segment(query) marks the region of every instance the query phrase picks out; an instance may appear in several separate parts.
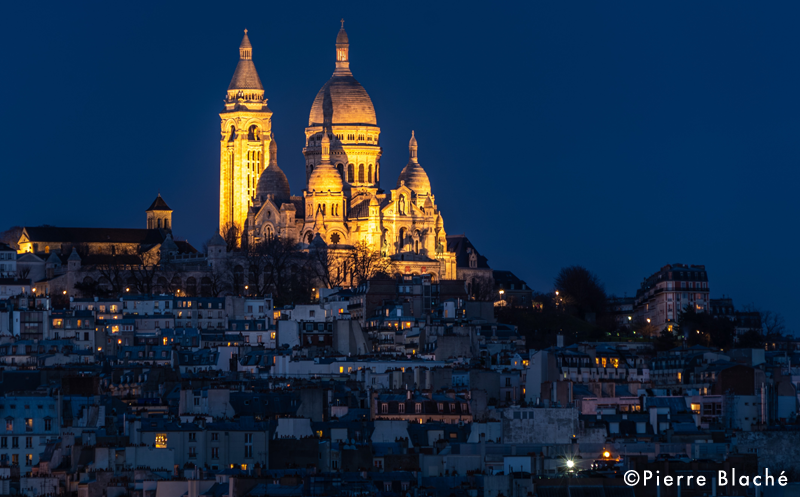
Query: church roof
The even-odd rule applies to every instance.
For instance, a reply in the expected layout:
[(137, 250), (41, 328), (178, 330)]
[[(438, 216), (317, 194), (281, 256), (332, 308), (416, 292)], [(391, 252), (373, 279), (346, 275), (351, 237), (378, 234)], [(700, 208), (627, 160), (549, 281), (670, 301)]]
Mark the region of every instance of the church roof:
[(457, 267), (469, 268), (469, 257), (471, 252), (474, 252), (477, 256), (477, 269), (488, 269), (489, 267), (487, 258), (479, 254), (473, 245), (465, 235), (448, 235), (446, 238), (448, 252), (455, 252)]
[(370, 199), (368, 198), (358, 203), (351, 207), (348, 213), (348, 219), (352, 219), (365, 218), (369, 216)]
[(365, 89), (352, 75), (334, 75), (319, 91), (312, 105), (309, 118), (309, 126), (319, 125), (356, 124), (362, 124), (377, 125), (376, 115), (372, 101)]
[(172, 209), (168, 206), (159, 193), (157, 197), (149, 207), (146, 212), (153, 211), (172, 211)]
[(263, 90), (263, 86), (259, 77), (252, 59), (252, 47), (246, 29), (239, 49), (240, 58), (231, 81), (228, 88), (230, 90), (245, 90), (252, 89)]
[(161, 230), (153, 229), (107, 228), (80, 228), (62, 227), (42, 226), (40, 227), (25, 227), (24, 230), (28, 238), (32, 242), (88, 243), (131, 243), (147, 245), (160, 244), (165, 237)]

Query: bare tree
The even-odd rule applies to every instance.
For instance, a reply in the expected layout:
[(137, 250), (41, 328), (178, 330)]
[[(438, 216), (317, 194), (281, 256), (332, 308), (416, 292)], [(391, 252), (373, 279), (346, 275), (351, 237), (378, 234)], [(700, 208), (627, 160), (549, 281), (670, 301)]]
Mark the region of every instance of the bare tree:
[(382, 255), (379, 250), (372, 250), (366, 242), (357, 242), (349, 252), (347, 259), (347, 266), (352, 272), (352, 284), (355, 286), (380, 274), (390, 274), (392, 269), (392, 264), (390, 260)]
[(103, 256), (103, 261), (99, 263), (95, 266), (100, 275), (100, 283), (108, 285), (112, 295), (118, 295), (122, 294), (126, 284), (126, 277), (132, 265), (139, 264), (140, 260), (133, 250), (127, 247), (115, 245), (111, 247), (111, 253)]
[(339, 249), (333, 249), (324, 244), (312, 244), (308, 253), (308, 270), (312, 272), (320, 284), (328, 288), (333, 288), (343, 285), (347, 280), (347, 263), (350, 252)]
[(156, 251), (151, 250), (147, 252), (139, 254), (140, 261), (139, 264), (131, 264), (128, 268), (128, 275), (134, 282), (134, 287), (137, 293), (145, 295), (152, 294), (160, 268), (159, 262), (160, 254)]

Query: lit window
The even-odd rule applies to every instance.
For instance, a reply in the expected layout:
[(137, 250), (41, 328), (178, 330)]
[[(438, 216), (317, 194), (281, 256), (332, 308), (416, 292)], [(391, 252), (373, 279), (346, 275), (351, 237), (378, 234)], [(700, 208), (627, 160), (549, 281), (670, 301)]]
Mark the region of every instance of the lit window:
[(167, 448), (167, 434), (165, 433), (160, 433), (156, 435), (155, 442), (155, 447), (158, 448)]

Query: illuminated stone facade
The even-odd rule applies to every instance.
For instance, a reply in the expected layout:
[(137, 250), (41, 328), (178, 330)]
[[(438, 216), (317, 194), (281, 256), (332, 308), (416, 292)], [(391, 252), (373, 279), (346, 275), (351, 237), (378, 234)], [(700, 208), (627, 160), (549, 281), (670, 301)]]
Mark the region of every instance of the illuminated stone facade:
[(413, 132), (409, 144), (409, 160), (393, 188), (386, 191), (380, 188), (381, 164), (380, 130), (372, 100), (350, 71), (348, 35), (342, 27), (337, 36), (335, 69), (331, 78), (316, 95), (310, 112), (304, 147), (306, 183), (302, 196), (291, 196), (287, 179), (277, 162), (277, 145), (271, 132), (271, 111), (267, 108), (263, 89), (251, 59), (252, 48), (246, 34), (240, 49), (240, 59), (221, 114), (221, 148), (220, 229), (233, 224), (242, 228), (249, 239), (255, 241), (275, 236), (291, 239), (307, 245), (321, 240), (334, 249), (345, 249), (361, 242), (392, 259), (397, 273), (430, 274), (435, 279), (453, 279), (457, 278), (455, 254), (449, 251), (442, 216), (436, 204), (429, 180), (417, 157), (418, 145)]

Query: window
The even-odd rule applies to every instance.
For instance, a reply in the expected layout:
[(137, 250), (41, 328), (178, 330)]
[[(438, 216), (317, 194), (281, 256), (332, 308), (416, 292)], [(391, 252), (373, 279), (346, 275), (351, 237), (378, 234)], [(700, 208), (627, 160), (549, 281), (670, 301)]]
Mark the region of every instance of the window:
[(19, 437), (12, 437), (12, 448), (19, 448)]
[(354, 165), (352, 164), (348, 164), (347, 169), (348, 173), (347, 180), (348, 182), (353, 183), (354, 181)]
[(13, 418), (12, 418), (8, 417), (10, 418), (6, 418), (6, 431), (13, 431)]
[(245, 443), (244, 458), (253, 458), (253, 445), (252, 447), (253, 439), (253, 433), (245, 433), (244, 440), (245, 438)]
[(33, 446), (32, 437), (26, 437), (25, 440), (25, 448), (32, 448)]
[(365, 178), (364, 164), (360, 164), (359, 166), (358, 173), (358, 182), (363, 183)]
[(219, 433), (215, 432), (212, 432), (211, 436), (211, 440), (214, 441), (218, 441), (219, 439)]
[(19, 465), (19, 454), (12, 454), (11, 459), (12, 457), (12, 465)]
[(195, 446), (191, 446), (190, 448), (189, 446), (188, 457), (191, 458), (195, 458), (197, 455), (197, 449)]
[(167, 448), (167, 441), (168, 441), (166, 433), (160, 433), (156, 435), (155, 440), (155, 447), (158, 448)]
[(25, 459), (25, 465), (28, 466), (32, 466), (32, 462), (33, 458), (32, 454), (26, 454)]
[(422, 404), (420, 403), (416, 403), (415, 406), (415, 413), (418, 414), (422, 413)]
[(400, 414), (404, 414), (405, 412), (405, 404), (403, 403), (399, 403), (398, 406), (398, 413)]
[(373, 165), (370, 164), (368, 168), (368, 181), (369, 183), (373, 183)]
[(8, 447), (8, 439), (7, 437), (4, 437), (0, 438), (0, 448), (4, 448), (4, 449)]
[(214, 459), (219, 459), (219, 448), (216, 447), (211, 449), (211, 458)]
[(192, 432), (193, 433), (189, 433), (189, 442), (195, 442), (197, 441), (196, 437), (196, 433)]

